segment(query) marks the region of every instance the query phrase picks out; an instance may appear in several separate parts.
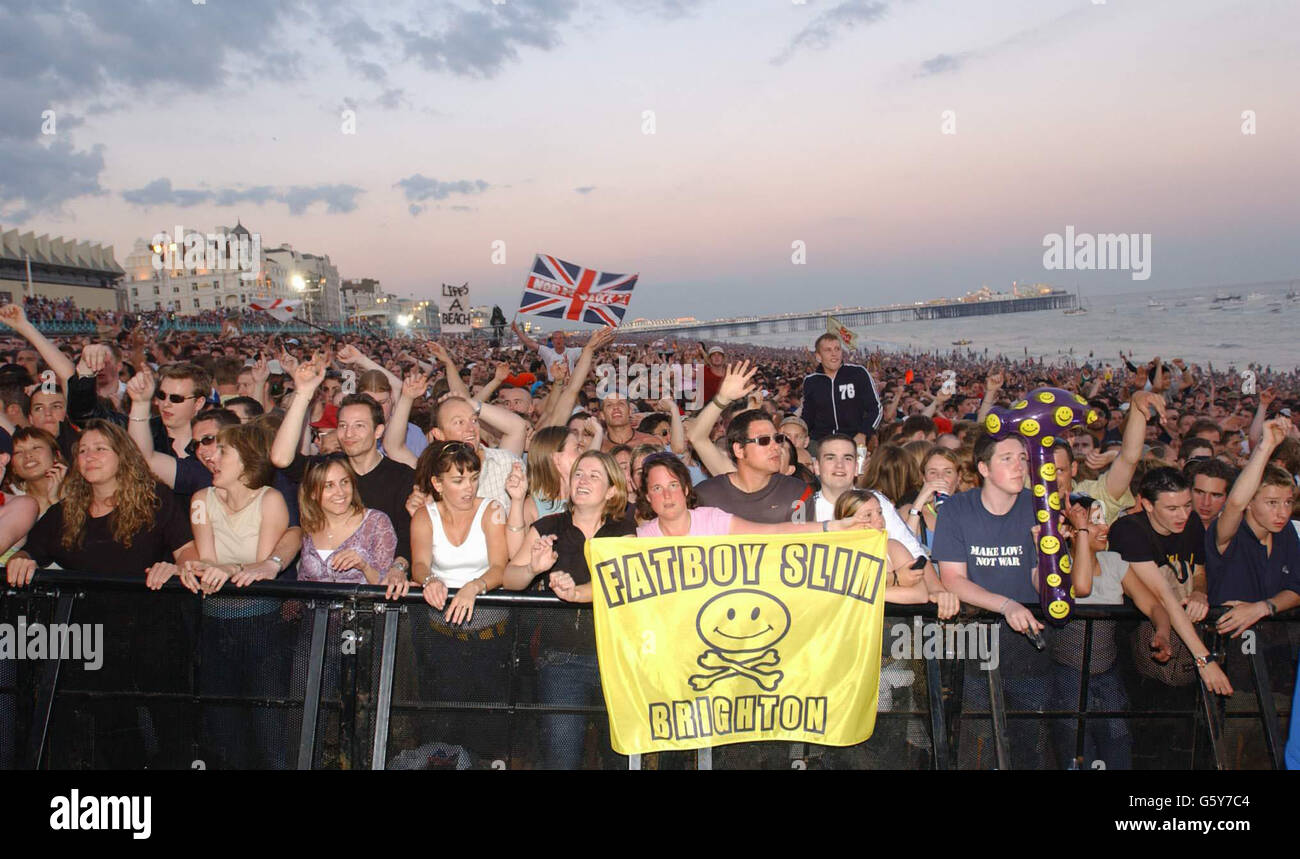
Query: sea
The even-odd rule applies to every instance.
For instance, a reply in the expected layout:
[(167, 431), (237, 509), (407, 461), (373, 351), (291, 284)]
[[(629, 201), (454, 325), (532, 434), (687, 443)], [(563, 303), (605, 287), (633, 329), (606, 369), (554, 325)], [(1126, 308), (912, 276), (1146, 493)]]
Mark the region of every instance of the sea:
[[(1253, 364), (1289, 373), (1300, 367), (1300, 297), (1288, 299), (1288, 292), (1300, 293), (1300, 281), (1238, 287), (1182, 289), (1101, 294), (1079, 293), (1086, 314), (1066, 315), (1060, 310), (1017, 313), (939, 320), (900, 322), (856, 326), (860, 350), (973, 353), (978, 357), (1039, 358), (1050, 364), (1118, 365), (1120, 351), (1142, 362), (1158, 356), (1167, 361), (1177, 358), (1215, 370), (1241, 369)], [(773, 347), (809, 347), (817, 335), (814, 331), (738, 336), (733, 341)], [(1215, 303), (1214, 298), (1218, 295), (1241, 295), (1241, 301)]]

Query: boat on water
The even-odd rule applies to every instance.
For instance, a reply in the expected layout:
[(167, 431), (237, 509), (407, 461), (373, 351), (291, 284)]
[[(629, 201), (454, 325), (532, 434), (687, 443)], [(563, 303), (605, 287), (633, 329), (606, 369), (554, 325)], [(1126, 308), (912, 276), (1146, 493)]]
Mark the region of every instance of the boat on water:
[(1221, 305), (1226, 304), (1233, 304), (1240, 303), (1244, 301), (1243, 297), (1239, 294), (1232, 294), (1218, 293), (1213, 300), (1213, 303)]
[(1087, 309), (1083, 307), (1078, 307), (1069, 309), (1063, 311), (1063, 314), (1068, 316), (1083, 315), (1088, 313)]
[(1153, 299), (1149, 299), (1146, 305), (1148, 309), (1155, 310), (1167, 310), (1166, 306), (1162, 303), (1158, 302)]
[(1300, 301), (1300, 294), (1294, 289), (1288, 291), (1286, 296), (1287, 300), (1293, 302)]
[(952, 345), (957, 346), (966, 346), (971, 344), (973, 342), (969, 339), (964, 338), (956, 341), (952, 341)]

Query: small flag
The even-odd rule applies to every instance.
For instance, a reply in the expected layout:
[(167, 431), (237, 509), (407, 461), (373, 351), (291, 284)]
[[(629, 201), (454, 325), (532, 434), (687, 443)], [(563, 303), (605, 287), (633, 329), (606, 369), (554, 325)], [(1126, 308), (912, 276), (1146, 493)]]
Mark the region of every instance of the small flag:
[(638, 274), (620, 274), (601, 272), (561, 260), (553, 256), (538, 254), (535, 258), (525, 286), (518, 313), (600, 324), (617, 328), (629, 306), (631, 294), (638, 278)]
[(838, 336), (849, 349), (856, 349), (858, 336), (855, 332), (850, 329), (833, 316), (827, 316), (827, 332), (834, 335)]
[(259, 298), (250, 301), (248, 307), (253, 310), (266, 312), (276, 319), (282, 322), (287, 322), (291, 320), (301, 305), (302, 299), (279, 299)]

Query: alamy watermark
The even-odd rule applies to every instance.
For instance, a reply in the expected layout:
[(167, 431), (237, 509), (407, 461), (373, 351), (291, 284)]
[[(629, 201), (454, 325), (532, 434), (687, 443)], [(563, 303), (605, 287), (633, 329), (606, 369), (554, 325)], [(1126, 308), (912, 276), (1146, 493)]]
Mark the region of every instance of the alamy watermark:
[(628, 362), (626, 356), (620, 355), (618, 365), (608, 364), (597, 365), (597, 396), (602, 400), (612, 394), (629, 401), (639, 399), (656, 401), (667, 398), (676, 401), (685, 400), (687, 410), (703, 409), (703, 365), (696, 363), (659, 363), (648, 365)]
[(196, 231), (186, 232), (182, 224), (174, 226), (174, 236), (161, 231), (151, 238), (152, 264), (155, 271), (183, 269), (205, 269), (211, 271), (239, 271), (242, 280), (256, 280), (261, 274), (261, 251), (262, 245), (260, 233), (213, 233), (203, 234)]
[(1151, 257), (1152, 235), (1148, 233), (1138, 234), (1100, 234), (1076, 233), (1073, 225), (1067, 225), (1064, 235), (1057, 233), (1045, 234), (1042, 244), (1046, 250), (1043, 257), (1044, 268), (1050, 270), (1130, 270), (1132, 280), (1145, 281), (1151, 276)]
[(923, 622), (919, 616), (914, 618), (912, 624), (902, 622), (893, 624), (889, 630), (888, 652), (893, 659), (943, 659), (978, 660), (980, 670), (995, 670), (1000, 663), (999, 642), (1000, 625), (983, 623), (947, 623)]
[(0, 660), (39, 660), (52, 659), (81, 661), (86, 670), (98, 670), (103, 665), (103, 624), (46, 624), (39, 622), (28, 623), (25, 616), (19, 615), (16, 624), (0, 623)]

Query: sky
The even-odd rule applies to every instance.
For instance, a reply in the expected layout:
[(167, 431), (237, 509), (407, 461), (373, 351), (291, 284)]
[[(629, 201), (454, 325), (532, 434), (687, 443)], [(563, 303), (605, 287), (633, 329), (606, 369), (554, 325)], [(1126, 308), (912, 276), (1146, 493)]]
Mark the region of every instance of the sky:
[[(1300, 188), (1300, 5), (1293, 1), (1091, 0), (459, 0), (453, 2), (248, 0), (0, 1), (0, 227), (113, 244), (122, 263), (134, 241), (180, 225), (205, 231), (240, 220), (264, 242), (329, 255), (344, 278), (377, 277), (390, 293), (431, 299), (442, 283), (471, 283), (474, 301), (514, 309), (534, 253), (546, 253), (603, 271), (641, 274), (627, 318), (715, 317), (921, 300), (1039, 280), (1088, 294), (1299, 278)], [(1149, 280), (1125, 270), (1046, 270), (1043, 239), (1070, 226), (1080, 234), (1151, 234)]]

